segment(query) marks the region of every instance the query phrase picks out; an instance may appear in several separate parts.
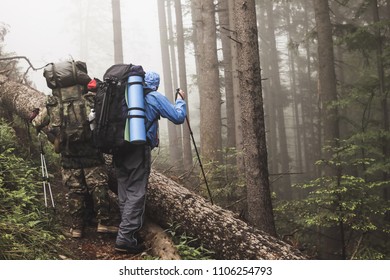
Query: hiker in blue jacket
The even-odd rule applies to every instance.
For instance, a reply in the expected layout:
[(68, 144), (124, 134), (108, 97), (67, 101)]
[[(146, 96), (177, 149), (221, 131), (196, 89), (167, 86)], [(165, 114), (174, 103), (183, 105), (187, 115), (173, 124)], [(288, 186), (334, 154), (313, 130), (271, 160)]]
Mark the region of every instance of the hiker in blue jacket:
[(186, 118), (186, 104), (184, 100), (185, 94), (181, 89), (174, 106), (162, 93), (157, 91), (160, 83), (160, 75), (154, 72), (147, 72), (145, 75), (145, 87), (144, 85), (146, 115), (147, 141), (147, 145), (130, 145), (126, 150), (114, 155), (113, 159), (115, 167), (118, 184), (118, 192), (119, 204), (121, 215), (121, 220), (115, 246), (116, 251), (124, 253), (136, 254), (142, 252), (145, 248), (138, 236), (138, 232), (141, 228), (143, 224), (144, 218), (147, 184), (151, 169), (151, 150), (159, 145), (158, 133), (158, 120), (163, 117), (176, 124), (182, 124)]

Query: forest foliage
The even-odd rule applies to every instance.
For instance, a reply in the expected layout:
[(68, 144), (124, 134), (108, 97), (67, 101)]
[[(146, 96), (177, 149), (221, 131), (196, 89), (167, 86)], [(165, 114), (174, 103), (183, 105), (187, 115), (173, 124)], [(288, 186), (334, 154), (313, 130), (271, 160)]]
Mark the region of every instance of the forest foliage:
[[(333, 177), (323, 176), (312, 180), (308, 182), (295, 185), (296, 189), (303, 194), (301, 199), (290, 201), (280, 202), (275, 210), (280, 214), (279, 224), (289, 228), (302, 229), (298, 234), (300, 241), (310, 247), (315, 247), (313, 239), (308, 237), (319, 228), (337, 228), (340, 232), (341, 249), (338, 253), (342, 259), (388, 259), (388, 253), (389, 242), (387, 236), (390, 232), (389, 224), (383, 222), (389, 208), (389, 204), (383, 197), (383, 187), (387, 185), (390, 181), (378, 180), (370, 180), (368, 175), (377, 163), (374, 158), (363, 158), (359, 157), (362, 147), (345, 141), (337, 151), (333, 151), (334, 156), (331, 161), (317, 161), (318, 166), (328, 165), (337, 170), (338, 175)], [(363, 165), (367, 169), (365, 175), (361, 176), (350, 170), (362, 168)]]
[(0, 125), (0, 230), (1, 234), (0, 239), (0, 259), (52, 259), (57, 257), (60, 250), (58, 246), (58, 241), (61, 240), (58, 225), (55, 221), (55, 215), (45, 209), (43, 201), (42, 176), (40, 172), (40, 163), (35, 159), (31, 159), (25, 146), (20, 145), (14, 130), (9, 123), (1, 118)]

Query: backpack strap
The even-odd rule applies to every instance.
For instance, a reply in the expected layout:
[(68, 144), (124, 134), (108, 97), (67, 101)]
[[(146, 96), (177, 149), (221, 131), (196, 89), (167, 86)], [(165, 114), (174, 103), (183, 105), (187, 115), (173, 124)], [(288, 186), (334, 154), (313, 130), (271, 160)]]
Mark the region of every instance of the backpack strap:
[(75, 64), (74, 60), (72, 60), (72, 72), (74, 80), (76, 84), (80, 84), (78, 82), (78, 78)]
[(146, 130), (146, 132), (148, 132), (150, 128), (151, 128), (154, 123), (160, 119), (160, 116), (158, 116), (151, 122), (150, 123), (147, 127)]
[(149, 88), (144, 88), (144, 96), (145, 96), (151, 92), (155, 91)]
[[(151, 122), (150, 123), (147, 127), (146, 130), (146, 132), (148, 132), (150, 128), (151, 128), (154, 123), (160, 119), (160, 116), (159, 115)], [(149, 88), (144, 88), (144, 95), (146, 98), (147, 93), (148, 95), (149, 93), (155, 91)]]
[[(63, 122), (64, 114), (63, 110), (64, 110), (63, 106), (62, 95), (61, 89), (62, 88), (58, 87), (58, 100), (60, 108), (60, 114), (61, 122), (61, 126), (63, 125), (62, 122)], [(52, 66), (53, 70), (53, 74), (55, 81), (56, 86), (58, 83), (58, 78), (56, 72), (55, 64), (53, 62)]]

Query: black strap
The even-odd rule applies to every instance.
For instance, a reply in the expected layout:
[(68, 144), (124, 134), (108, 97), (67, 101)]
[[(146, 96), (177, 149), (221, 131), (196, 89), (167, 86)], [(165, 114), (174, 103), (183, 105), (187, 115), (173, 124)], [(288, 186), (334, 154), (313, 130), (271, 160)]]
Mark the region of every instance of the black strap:
[(142, 111), (144, 111), (145, 113), (146, 109), (139, 107), (130, 107), (132, 108), (128, 108), (127, 111), (137, 110)]
[[(146, 129), (146, 132), (148, 132), (154, 123), (160, 119), (160, 118), (159, 114), (152, 122), (150, 122)], [(145, 96), (150, 93), (155, 91), (155, 90), (148, 88), (144, 88), (144, 96)]]
[(149, 88), (144, 88), (144, 96), (145, 96), (151, 92), (155, 91)]
[(148, 126), (146, 130), (146, 132), (148, 132), (154, 123), (160, 119), (160, 116), (157, 116)]
[(144, 115), (130, 115), (126, 116), (127, 119), (136, 118), (142, 118), (146, 119), (146, 116)]
[(131, 85), (138, 84), (143, 86), (143, 82), (131, 82), (127, 84)]
[(72, 73), (75, 83), (78, 84), (78, 77), (76, 68), (75, 61), (73, 60), (71, 61), (72, 65)]

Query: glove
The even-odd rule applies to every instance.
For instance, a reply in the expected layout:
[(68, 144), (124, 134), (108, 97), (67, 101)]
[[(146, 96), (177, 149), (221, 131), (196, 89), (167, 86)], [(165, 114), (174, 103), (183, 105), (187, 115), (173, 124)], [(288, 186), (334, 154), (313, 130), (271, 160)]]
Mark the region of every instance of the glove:
[(40, 111), (40, 109), (38, 108), (34, 108), (29, 117), (29, 122), (31, 123), (39, 113)]
[(176, 92), (175, 100), (178, 99), (179, 96), (182, 100), (185, 100), (185, 93), (182, 89), (178, 88), (177, 87)]

